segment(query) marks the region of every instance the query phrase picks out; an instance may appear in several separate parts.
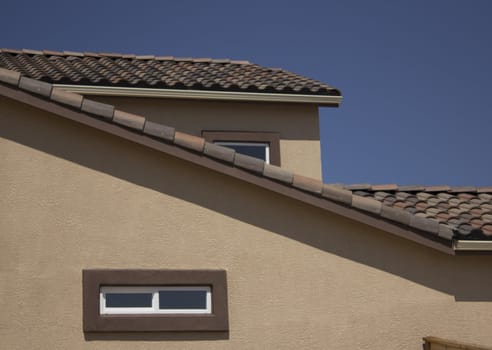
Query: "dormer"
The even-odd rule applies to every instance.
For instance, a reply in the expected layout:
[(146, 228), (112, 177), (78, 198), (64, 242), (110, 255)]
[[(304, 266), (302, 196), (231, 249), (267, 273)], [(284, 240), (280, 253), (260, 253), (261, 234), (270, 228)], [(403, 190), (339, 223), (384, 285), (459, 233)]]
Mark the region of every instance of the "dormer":
[(111, 104), (122, 110), (145, 116), (148, 120), (172, 126), (179, 131), (202, 137), (209, 141), (233, 148), (238, 152), (254, 156), (299, 174), (318, 179), (322, 179), (318, 106), (338, 107), (342, 98), (340, 91), (323, 83), (280, 69), (267, 68), (245, 61), (202, 59), (188, 59), (168, 57), (81, 53), (70, 52), (60, 53), (46, 53), (38, 51), (20, 52), (4, 52), (0, 53), (6, 61), (22, 60), (26, 76), (33, 72), (32, 77), (49, 82), (65, 90), (89, 96), (94, 100)]

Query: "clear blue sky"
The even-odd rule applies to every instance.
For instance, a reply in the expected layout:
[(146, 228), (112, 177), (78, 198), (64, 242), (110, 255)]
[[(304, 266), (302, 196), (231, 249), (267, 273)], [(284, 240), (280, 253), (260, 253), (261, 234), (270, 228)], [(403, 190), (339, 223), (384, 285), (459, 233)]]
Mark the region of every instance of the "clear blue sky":
[(2, 3), (0, 17), (1, 47), (147, 54), (198, 57), (245, 59), (265, 66), (279, 67), (317, 79), (341, 89), (345, 99), (340, 109), (322, 108), (320, 112), (324, 181), (331, 183), (390, 183), (407, 184), (492, 185), (492, 120), (491, 116), (492, 82), (492, 0), (428, 0), (258, 1), (92, 1), (67, 1), (10, 1)]

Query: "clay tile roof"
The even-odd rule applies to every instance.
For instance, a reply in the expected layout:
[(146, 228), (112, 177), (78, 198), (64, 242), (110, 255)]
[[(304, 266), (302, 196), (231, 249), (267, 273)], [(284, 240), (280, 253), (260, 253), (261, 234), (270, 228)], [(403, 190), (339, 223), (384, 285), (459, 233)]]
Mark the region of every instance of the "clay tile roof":
[(301, 94), (308, 95), (322, 95), (341, 96), (340, 91), (324, 83), (282, 70), (264, 67), (246, 61), (223, 59), (199, 58), (178, 58), (170, 56), (133, 55), (114, 53), (72, 52), (0, 49), (0, 67), (22, 73), (24, 76), (55, 84), (89, 85), (173, 89), (186, 89), (216, 91)]
[[(250, 182), (261, 185), (266, 188), (289, 196), (385, 230), (446, 252), (451, 252), (453, 239), (474, 240), (492, 240), (492, 188), (486, 187), (479, 191), (473, 187), (454, 189), (449, 186), (410, 186), (361, 184), (344, 186), (323, 184), (318, 180), (307, 178), (266, 163), (258, 159), (238, 154), (233, 150), (217, 145), (209, 144), (202, 138), (177, 131), (172, 127), (147, 121), (145, 117), (117, 110), (114, 106), (94, 101), (83, 96), (65, 91), (46, 82), (29, 78), (17, 71), (0, 68), (0, 93), (10, 98), (49, 110), (50, 103), (66, 107), (61, 114), (60, 109), (50, 110), (63, 117), (68, 113), (78, 112), (78, 115), (66, 117), (162, 151), (170, 153), (185, 160), (199, 162), (205, 159), (213, 164), (213, 170), (222, 165), (227, 167), (224, 173), (244, 179), (238, 172), (231, 173), (229, 168), (234, 167), (254, 177)], [(194, 159), (191, 155), (198, 155), (199, 161)], [(429, 239), (422, 241), (422, 234)], [(379, 226), (378, 222), (386, 223)]]
[[(412, 211), (416, 215), (434, 219), (456, 230), (457, 238), (464, 239), (491, 239), (490, 225), (492, 221), (492, 189), (485, 191), (479, 192), (476, 187), (425, 186), (402, 186), (374, 185), (364, 187), (364, 193), (386, 205), (396, 208), (403, 208), (408, 211)], [(356, 193), (352, 185), (344, 187)], [(399, 200), (392, 201), (393, 196)], [(410, 199), (418, 198), (417, 202)]]

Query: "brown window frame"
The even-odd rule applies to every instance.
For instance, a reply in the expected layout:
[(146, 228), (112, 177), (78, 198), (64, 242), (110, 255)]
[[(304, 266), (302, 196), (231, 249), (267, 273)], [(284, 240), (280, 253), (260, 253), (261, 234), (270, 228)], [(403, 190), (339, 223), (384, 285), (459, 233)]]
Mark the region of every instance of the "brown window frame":
[(270, 164), (278, 166), (281, 166), (280, 157), (280, 134), (275, 132), (250, 132), (240, 131), (242, 132), (234, 131), (202, 131), (202, 137), (207, 141), (212, 143), (217, 142), (249, 142), (268, 143), (270, 148)]
[[(229, 331), (228, 318), (227, 290), (226, 271), (222, 270), (149, 270), (85, 269), (82, 277), (83, 289), (83, 332), (145, 332), (188, 331), (193, 332), (202, 331), (225, 332)], [(206, 286), (211, 286), (212, 294), (212, 314), (124, 314), (100, 315), (100, 287), (105, 286)]]

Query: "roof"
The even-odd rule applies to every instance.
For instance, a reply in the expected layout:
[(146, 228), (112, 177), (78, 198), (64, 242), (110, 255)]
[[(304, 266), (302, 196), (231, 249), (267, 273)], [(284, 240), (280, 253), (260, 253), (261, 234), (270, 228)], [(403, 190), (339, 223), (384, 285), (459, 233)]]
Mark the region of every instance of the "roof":
[[(113, 106), (88, 99), (83, 96), (65, 91), (48, 83), (28, 78), (14, 71), (0, 68), (0, 95), (40, 108), (58, 115), (118, 136), (174, 156), (257, 185), (267, 189), (383, 230), (454, 255), (454, 242), (461, 239), (492, 240), (491, 226), (492, 222), (492, 187), (455, 189), (448, 187), (439, 188), (384, 186), (342, 186), (325, 184), (318, 180), (296, 174), (258, 159), (237, 153), (231, 149), (207, 142), (203, 138), (177, 131), (173, 127), (147, 121), (145, 117), (128, 113), (117, 109)], [(440, 208), (445, 208), (449, 216), (445, 216)], [(468, 224), (473, 228), (468, 230)]]
[(166, 89), (265, 93), (315, 95), (320, 96), (341, 96), (339, 90), (321, 82), (277, 68), (267, 68), (245, 61), (203, 58), (197, 59), (166, 56), (138, 56), (129, 54), (72, 52), (0, 49), (0, 67), (21, 73), (27, 77), (55, 84), (70, 84), (121, 87), (157, 88)]
[(433, 219), (454, 229), (456, 237), (462, 239), (477, 239), (492, 238), (492, 187), (484, 187), (480, 188), (474, 187), (430, 186), (400, 186), (393, 184), (386, 185), (354, 185), (344, 186), (345, 189), (351, 190), (354, 195), (375, 199), (386, 206), (403, 210), (413, 215), (426, 218)]

